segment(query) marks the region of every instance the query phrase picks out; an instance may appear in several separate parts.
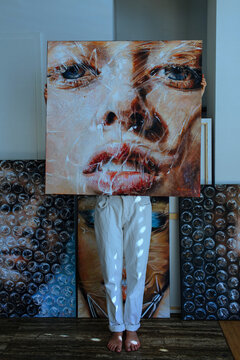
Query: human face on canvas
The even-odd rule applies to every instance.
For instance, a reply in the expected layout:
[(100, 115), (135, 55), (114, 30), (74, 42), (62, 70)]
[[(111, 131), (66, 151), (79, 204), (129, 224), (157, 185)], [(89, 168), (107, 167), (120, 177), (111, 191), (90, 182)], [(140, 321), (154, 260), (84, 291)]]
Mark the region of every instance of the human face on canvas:
[(200, 127), (201, 105), (201, 41), (175, 41), (168, 42), (49, 42), (48, 61), (48, 119), (47, 160), (47, 192), (96, 194), (100, 193), (117, 194), (131, 194), (142, 193), (160, 195), (197, 195), (199, 191)]

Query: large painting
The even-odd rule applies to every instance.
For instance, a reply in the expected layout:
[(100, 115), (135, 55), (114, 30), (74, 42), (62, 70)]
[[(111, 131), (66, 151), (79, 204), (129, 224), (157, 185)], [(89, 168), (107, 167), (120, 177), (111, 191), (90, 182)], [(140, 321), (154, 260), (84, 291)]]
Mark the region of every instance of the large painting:
[(202, 41), (161, 41), (145, 42), (141, 41), (127, 42), (73, 42), (50, 41), (48, 45), (47, 155), (46, 170), (46, 192), (56, 194), (126, 194), (130, 195), (141, 194), (156, 196), (200, 196), (200, 153), (202, 78), (201, 60), (202, 48)]
[(45, 195), (44, 179), (45, 175), (45, 161), (0, 161), (0, 317), (76, 317), (75, 260), (74, 197), (65, 195), (57, 196)]
[(200, 198), (184, 198), (180, 199), (180, 224), (181, 258), (182, 308), (182, 315), (185, 320), (240, 320), (240, 292), (239, 288), (240, 274), (239, 268), (240, 258), (240, 185), (220, 185), (210, 186), (204, 185), (202, 189)]
[[(94, 226), (94, 212), (96, 201), (96, 197), (90, 196), (81, 196), (78, 201), (78, 298), (78, 317), (85, 317), (102, 318), (107, 317), (106, 296), (102, 273), (100, 263), (95, 237)], [(161, 317), (170, 317), (169, 291), (169, 209), (168, 198), (162, 198), (152, 197), (152, 230), (145, 284), (142, 314), (142, 318)], [(124, 303), (126, 298), (127, 284), (126, 271), (124, 266), (122, 272), (122, 295)]]

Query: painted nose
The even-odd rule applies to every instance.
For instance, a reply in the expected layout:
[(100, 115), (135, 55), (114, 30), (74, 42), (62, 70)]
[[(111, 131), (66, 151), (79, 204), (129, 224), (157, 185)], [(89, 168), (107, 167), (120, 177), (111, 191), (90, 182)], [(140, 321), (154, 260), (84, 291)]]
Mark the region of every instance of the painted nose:
[(104, 125), (110, 126), (110, 125), (114, 124), (117, 119), (117, 117), (115, 113), (111, 111), (107, 113), (104, 120)]
[[(166, 124), (161, 118), (159, 114), (155, 113), (151, 114), (150, 116), (139, 112), (132, 112), (130, 116), (126, 120), (126, 117), (121, 117), (121, 125), (125, 131), (133, 131), (137, 135), (141, 136), (148, 140), (152, 142), (163, 141), (167, 138), (168, 134), (168, 129)], [(114, 124), (118, 119), (117, 115), (111, 111), (106, 114), (104, 122), (104, 126), (110, 126)]]

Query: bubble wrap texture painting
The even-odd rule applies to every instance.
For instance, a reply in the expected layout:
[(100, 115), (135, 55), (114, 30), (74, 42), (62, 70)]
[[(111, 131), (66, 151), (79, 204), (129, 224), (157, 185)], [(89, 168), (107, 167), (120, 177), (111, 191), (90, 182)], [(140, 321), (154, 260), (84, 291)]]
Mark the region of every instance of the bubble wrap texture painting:
[[(91, 317), (96, 318), (101, 317), (107, 317), (107, 312), (105, 288), (98, 253), (94, 229), (94, 212), (96, 201), (96, 197), (90, 196), (81, 196), (78, 201), (78, 272), (79, 276), (78, 293), (78, 317)], [(142, 318), (163, 317), (170, 317), (169, 290), (169, 207), (168, 198), (162, 198), (152, 197), (152, 230), (145, 284), (142, 314)], [(126, 270), (123, 266), (122, 277), (122, 296), (124, 304), (126, 299), (127, 285)]]
[(56, 196), (44, 195), (45, 186), (44, 181), (45, 161), (1, 161), (0, 166), (0, 317), (76, 317), (75, 264), (74, 208), (74, 198), (70, 196)]
[(200, 130), (202, 87), (202, 70), (201, 65), (202, 41), (191, 41), (117, 42), (50, 42), (48, 44), (47, 113), (47, 152), (46, 175), (46, 192), (54, 194), (114, 194), (169, 196), (200, 196)]
[(184, 198), (180, 199), (180, 230), (181, 252), (182, 315), (185, 320), (240, 320), (240, 292), (239, 287), (240, 273), (239, 269), (240, 259), (240, 185), (216, 185), (215, 187), (211, 186), (201, 186), (201, 198)]

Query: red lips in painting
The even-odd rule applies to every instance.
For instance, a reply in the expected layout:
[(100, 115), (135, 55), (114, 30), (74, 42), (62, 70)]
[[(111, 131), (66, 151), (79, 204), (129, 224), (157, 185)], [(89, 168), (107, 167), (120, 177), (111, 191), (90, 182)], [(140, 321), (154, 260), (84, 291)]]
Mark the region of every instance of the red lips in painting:
[[(151, 156), (147, 153), (150, 153), (149, 149), (142, 145), (128, 143), (118, 144), (120, 143), (108, 145), (92, 157), (82, 172), (88, 177), (88, 181), (97, 193), (122, 194), (136, 193), (136, 194), (145, 192), (152, 187), (155, 183), (161, 179), (161, 172), (167, 167), (163, 165), (162, 166)], [(117, 168), (115, 172), (113, 169), (115, 164)], [(107, 169), (111, 164), (111, 170)]]

